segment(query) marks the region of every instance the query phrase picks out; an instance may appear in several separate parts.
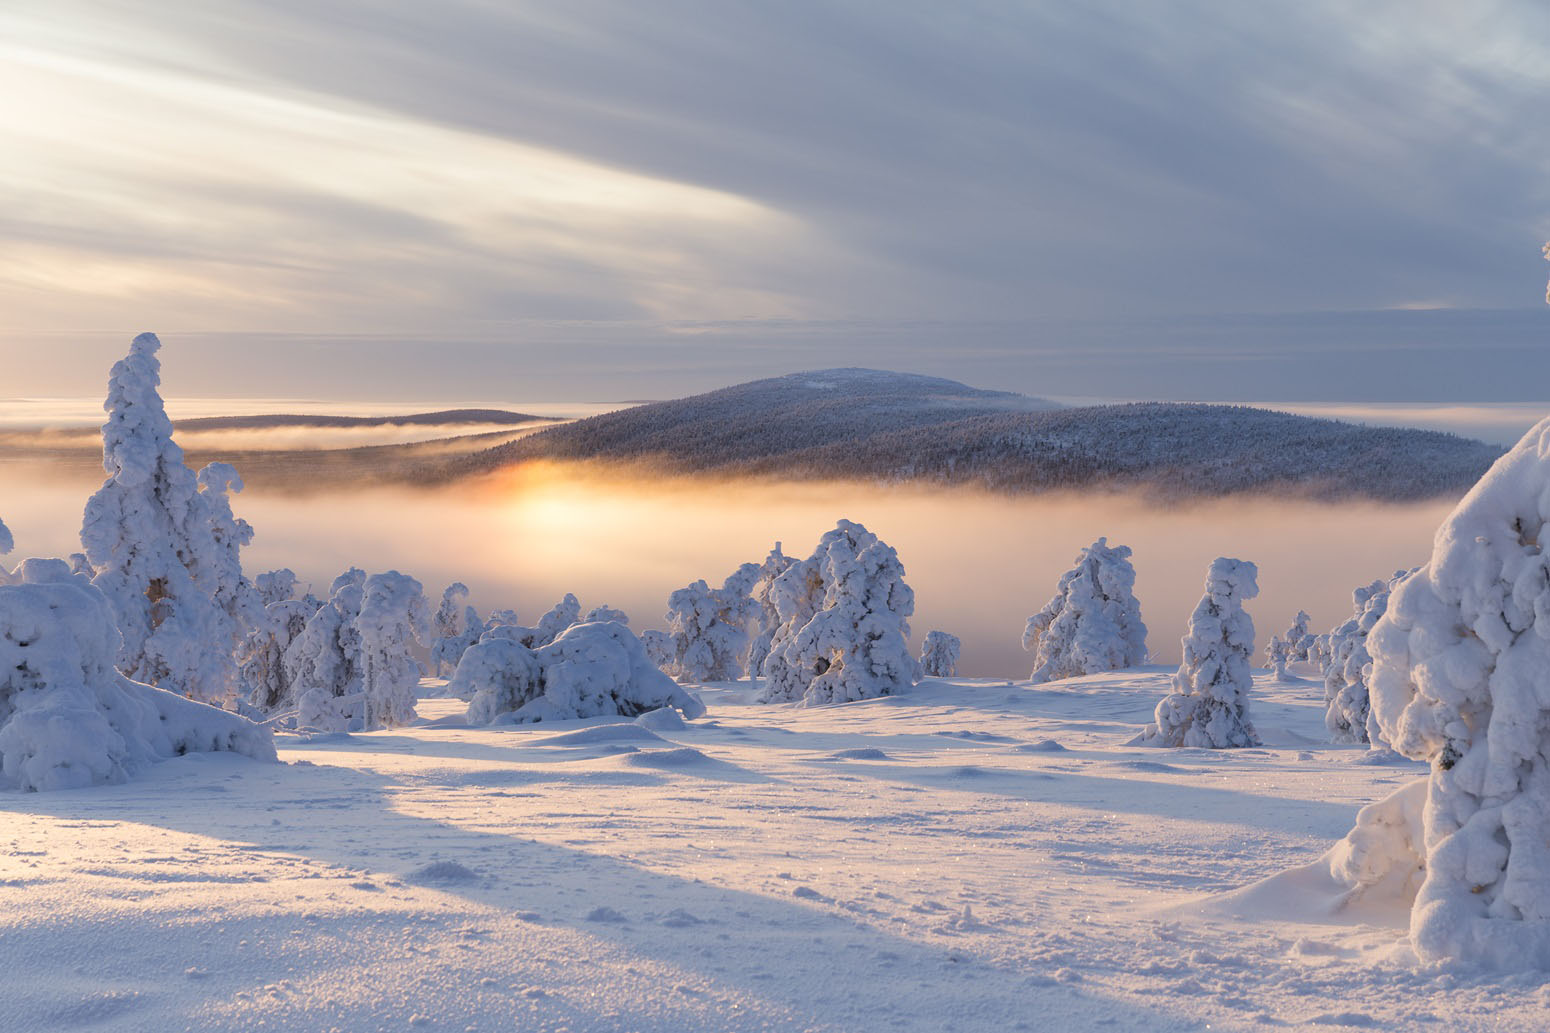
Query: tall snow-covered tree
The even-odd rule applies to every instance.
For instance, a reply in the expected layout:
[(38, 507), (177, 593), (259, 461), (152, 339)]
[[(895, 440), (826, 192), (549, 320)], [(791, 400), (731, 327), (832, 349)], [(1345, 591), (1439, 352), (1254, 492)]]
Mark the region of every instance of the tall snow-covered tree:
[(1036, 683), (1136, 666), (1146, 661), (1146, 630), (1134, 592), (1135, 572), (1129, 560), (1131, 549), (1126, 546), (1109, 547), (1104, 537), (1079, 552), (1074, 567), (1060, 577), (1054, 597), (1036, 614), (1029, 618), (1023, 636), (1023, 647), (1035, 652), (1035, 665), (1030, 680)]
[(1393, 750), (1431, 766), (1424, 812), (1425, 878), (1409, 916), (1412, 946), (1423, 963), (1458, 961), (1503, 969), (1550, 967), (1550, 698), (1545, 691), (1550, 664), (1550, 557), (1545, 548), (1550, 525), (1550, 418), (1536, 426), (1475, 485), (1438, 529), (1430, 561), (1396, 587), (1365, 641), (1372, 658), (1369, 688), (1376, 724)]
[(938, 630), (934, 630), (927, 633), (924, 639), (919, 660), (923, 674), (928, 677), (946, 678), (955, 676), (961, 648), (961, 641), (957, 636)]
[(206, 701), (226, 702), (238, 686), (232, 650), (242, 631), (233, 614), (247, 611), (246, 593), (241, 589), (239, 552), (252, 531), (231, 515), (225, 492), (232, 483), (220, 469), (209, 471), (204, 484), (185, 464), (157, 389), (160, 381), (159, 341), (152, 333), (135, 337), (128, 355), (112, 367), (105, 406), (109, 421), (103, 426), (105, 482), (86, 504), (81, 538), (87, 559), (95, 572), (94, 583), (108, 598), (123, 638), (118, 667), (131, 677)]
[(1384, 744), (1381, 731), (1371, 710), (1367, 677), (1371, 657), (1367, 648), (1367, 637), (1386, 609), (1393, 589), (1412, 572), (1397, 570), (1390, 580), (1379, 579), (1353, 591), (1354, 615), (1327, 635), (1325, 648), (1328, 658), (1324, 671), (1326, 712), (1326, 724), (1334, 743), (1369, 743), (1380, 747)]
[(1138, 744), (1175, 747), (1224, 748), (1257, 746), (1260, 742), (1249, 716), (1248, 695), (1252, 685), (1253, 623), (1242, 603), (1258, 595), (1257, 566), (1247, 561), (1219, 557), (1209, 567), (1204, 596), (1193, 613), (1183, 644), (1183, 661), (1173, 680), (1173, 692), (1157, 705), (1154, 721), (1137, 740)]
[(423, 671), (412, 651), (413, 642), (423, 646), (431, 641), (431, 611), (420, 582), (395, 570), (369, 576), (364, 584), (362, 604), (356, 621), (361, 647), (362, 690), (364, 695), (363, 728), (367, 731), (405, 726), (415, 720), (416, 690)]
[(742, 665), (750, 643), (749, 624), (759, 617), (760, 606), (748, 593), (760, 571), (760, 566), (749, 562), (728, 576), (720, 588), (712, 589), (703, 579), (670, 593), (666, 615), (668, 633), (673, 639), (674, 656), (669, 671), (679, 677), (696, 682), (737, 680), (744, 674)]
[(774, 586), (783, 623), (772, 644), (762, 702), (801, 701), (804, 706), (825, 705), (895, 694), (910, 686), (917, 668), (906, 641), (914, 608), (914, 593), (904, 580), (904, 569), (895, 550), (861, 525), (841, 519), (835, 529), (825, 534), (814, 554), (782, 575)]
[(769, 655), (772, 641), (782, 622), (774, 598), (774, 582), (797, 561), (782, 552), (782, 543), (777, 541), (772, 550), (761, 565), (749, 593), (759, 607), (758, 631), (752, 638), (745, 664), (749, 678), (757, 678), (763, 674), (766, 660)]

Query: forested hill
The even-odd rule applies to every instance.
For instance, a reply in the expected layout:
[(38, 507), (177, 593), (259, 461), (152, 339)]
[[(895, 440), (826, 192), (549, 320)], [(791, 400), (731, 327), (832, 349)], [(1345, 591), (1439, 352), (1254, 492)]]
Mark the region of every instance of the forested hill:
[(952, 381), (867, 370), (826, 370), (758, 381), (673, 401), (659, 402), (566, 424), (453, 462), (442, 475), (484, 472), (531, 460), (595, 460), (681, 473), (921, 482), (978, 486), (1003, 492), (1139, 488), (1158, 496), (1181, 498), (1256, 492), (1323, 498), (1367, 498), (1399, 501), (1462, 494), (1503, 450), (1452, 434), (1410, 429), (1369, 427), (1249, 407), (1180, 403), (1142, 403), (1064, 408), (1022, 395), (974, 389)]

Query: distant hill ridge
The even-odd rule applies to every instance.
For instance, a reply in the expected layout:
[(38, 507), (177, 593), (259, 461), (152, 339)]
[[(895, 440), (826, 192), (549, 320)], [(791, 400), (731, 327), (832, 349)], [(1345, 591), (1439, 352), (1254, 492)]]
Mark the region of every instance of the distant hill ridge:
[(1071, 407), (1008, 392), (982, 390), (944, 379), (863, 369), (834, 369), (769, 378), (671, 401), (652, 403), (565, 424), (450, 462), (442, 476), (483, 472), (532, 460), (590, 460), (636, 465), (669, 472), (967, 485), (1016, 494), (1065, 489), (1138, 489), (1170, 499), (1256, 492), (1319, 498), (1362, 498), (1401, 501), (1462, 494), (1503, 451), (1498, 447), (1441, 432), (1364, 426), (1243, 406), (1163, 402)]
[(350, 416), (295, 414), (271, 414), (239, 416), (204, 417), (175, 420), (174, 427), (185, 430), (250, 429), (270, 429), (284, 427), (327, 428), (344, 428), (401, 426), (512, 425), (549, 420), (545, 417), (497, 409), (453, 409), (402, 415), (372, 416)]

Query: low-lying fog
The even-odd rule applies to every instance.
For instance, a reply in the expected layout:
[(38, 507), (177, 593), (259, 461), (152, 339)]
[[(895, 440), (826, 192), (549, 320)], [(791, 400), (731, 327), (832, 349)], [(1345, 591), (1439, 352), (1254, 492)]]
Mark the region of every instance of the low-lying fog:
[[(530, 620), (570, 590), (588, 607), (603, 603), (625, 609), (637, 630), (660, 626), (667, 593), (699, 577), (717, 582), (742, 561), (759, 561), (778, 539), (790, 554), (805, 555), (838, 517), (861, 521), (898, 549), (917, 597), (914, 641), (936, 627), (963, 638), (963, 675), (1025, 678), (1031, 665), (1019, 642), (1026, 617), (1041, 607), (1079, 548), (1100, 535), (1132, 547), (1150, 646), (1160, 662), (1178, 662), (1179, 639), (1212, 557), (1235, 556), (1259, 563), (1262, 594), (1251, 606), (1260, 647), (1302, 607), (1322, 631), (1349, 615), (1351, 588), (1426, 560), (1434, 530), (1453, 503), (1447, 500), (1409, 506), (1233, 499), (1164, 510), (1136, 498), (1111, 496), (1010, 498), (967, 492), (829, 484), (738, 483), (613, 477), (552, 466), (426, 491), (371, 489), (297, 495), (251, 490), (236, 500), (236, 509), (258, 532), (244, 560), (250, 573), (287, 565), (322, 590), (346, 566), (403, 570), (419, 578), (434, 597), (452, 580), (467, 582), (481, 611), (508, 606)], [(0, 515), (14, 531), (19, 556), (77, 552), (81, 509), (95, 482), (32, 463), (0, 462)]]

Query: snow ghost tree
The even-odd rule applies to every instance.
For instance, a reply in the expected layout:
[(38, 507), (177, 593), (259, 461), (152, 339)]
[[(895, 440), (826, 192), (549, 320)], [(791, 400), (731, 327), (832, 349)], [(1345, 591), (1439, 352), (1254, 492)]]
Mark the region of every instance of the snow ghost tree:
[(774, 547), (758, 570), (758, 574), (748, 593), (759, 607), (759, 630), (750, 643), (745, 668), (750, 678), (757, 678), (763, 674), (766, 659), (769, 655), (772, 641), (782, 622), (773, 595), (773, 585), (796, 561), (782, 553), (782, 543), (776, 542)]
[(274, 603), (294, 598), (298, 584), (298, 580), (294, 572), (287, 567), (259, 574), (253, 579), (254, 589), (263, 605), (267, 607)]
[(1188, 631), (1182, 641), (1183, 661), (1173, 680), (1174, 691), (1157, 705), (1154, 723), (1145, 729), (1135, 744), (1176, 747), (1223, 748), (1256, 746), (1260, 743), (1248, 713), (1248, 693), (1252, 686), (1253, 621), (1243, 608), (1243, 602), (1258, 595), (1256, 564), (1236, 559), (1217, 558), (1209, 568), (1204, 595), (1190, 619)]
[(617, 715), (633, 716), (664, 707), (674, 707), (693, 720), (706, 712), (700, 700), (658, 669), (636, 637), (625, 625), (615, 622), (573, 624), (552, 642), (533, 650), (510, 638), (488, 638), (467, 650), (448, 686), (449, 694), (470, 700), (468, 721), (485, 725), (499, 720), (518, 723)]
[(404, 726), (414, 721), (418, 684), (423, 672), (411, 649), (413, 641), (425, 646), (430, 639), (431, 614), (420, 581), (395, 571), (372, 575), (364, 583), (362, 604), (356, 622), (361, 648), (361, 673), (364, 698), (363, 727), (367, 731)]
[(444, 591), (441, 602), (433, 619), (431, 652), (430, 659), (436, 676), (454, 670), (464, 651), (479, 640), (487, 628), (475, 608), (464, 603), (469, 593), (468, 587), (460, 582), (454, 582)]
[(550, 643), (567, 628), (581, 622), (581, 609), (579, 601), (574, 594), (567, 593), (561, 601), (539, 619), (535, 626), (529, 627), (517, 623), (515, 613), (509, 610), (492, 613), (490, 622), (485, 633), (485, 637), (497, 637), (519, 642), (531, 650)]
[(1441, 525), (1430, 561), (1396, 587), (1365, 642), (1372, 658), (1368, 689), (1377, 725), (1394, 751), (1431, 764), (1424, 818), (1425, 879), (1412, 907), (1410, 928), (1413, 947), (1423, 963), (1458, 960), (1499, 968), (1550, 967), (1550, 693), (1550, 555), (1545, 548), (1550, 531), (1550, 419), (1537, 425), (1482, 478)]
[(345, 731), (360, 727), (363, 717), (362, 677), (362, 647), (356, 621), (362, 605), (366, 574), (355, 567), (333, 581), (329, 600), (310, 617), (301, 633), (290, 643), (283, 656), (284, 671), (297, 705), (297, 727), (325, 731)]
[(1327, 726), (1333, 742), (1343, 744), (1368, 743), (1382, 747), (1383, 739), (1370, 706), (1367, 670), (1371, 660), (1367, 646), (1367, 639), (1373, 627), (1385, 612), (1392, 590), (1413, 572), (1397, 571), (1390, 580), (1377, 580), (1353, 592), (1354, 615), (1331, 631), (1326, 638), (1324, 652), (1328, 659), (1324, 671)]
[(0, 588), (0, 788), (35, 791), (73, 788), (124, 781), (155, 761), (197, 751), (230, 750), (264, 761), (277, 759), (268, 730), (234, 715), (125, 678), (115, 669), (120, 643), (110, 603), (100, 591), (71, 573), (67, 562), (55, 560), (22, 564), (19, 580)]
[(592, 608), (575, 623), (600, 623), (613, 622), (628, 626), (629, 618), (626, 612), (604, 605)]
[(906, 642), (914, 606), (913, 590), (904, 582), (904, 570), (896, 552), (860, 524), (841, 519), (835, 529), (824, 534), (814, 555), (788, 569), (772, 586), (782, 621), (766, 663), (767, 681), (760, 702), (801, 701), (804, 706), (825, 705), (895, 694), (907, 688), (913, 681), (917, 667)]
[(725, 580), (721, 588), (713, 589), (702, 579), (671, 593), (666, 614), (668, 633), (673, 643), (673, 657), (665, 671), (695, 682), (738, 680), (743, 674), (742, 664), (750, 645), (749, 624), (760, 616), (760, 606), (748, 593), (761, 570), (758, 564), (743, 565)]
[(639, 637), (649, 659), (661, 670), (666, 672), (676, 664), (676, 643), (672, 635), (664, 631), (656, 630), (646, 630), (641, 633)]
[(86, 504), (81, 539), (97, 585), (108, 598), (123, 639), (118, 667), (130, 677), (204, 700), (223, 702), (235, 693), (237, 681), (232, 649), (242, 634), (241, 615), (257, 616), (241, 577), (238, 553), (251, 535), (251, 528), (232, 517), (225, 493), (236, 484), (230, 466), (211, 467), (201, 481), (185, 464), (157, 389), (160, 376), (159, 341), (152, 333), (135, 337), (129, 355), (114, 365), (104, 406), (110, 417), (103, 427), (105, 482)]
[(934, 630), (925, 635), (919, 660), (924, 676), (940, 678), (955, 677), (962, 641), (956, 636), (942, 631)]
[(243, 641), (235, 655), (248, 704), (265, 714), (273, 714), (294, 702), (291, 691), (292, 683), (286, 673), (283, 658), (291, 643), (297, 639), (316, 612), (306, 600), (281, 599), (266, 605), (262, 619)]
[(1141, 621), (1139, 604), (1134, 595), (1135, 570), (1129, 561), (1131, 550), (1125, 546), (1109, 547), (1104, 537), (1079, 552), (1075, 566), (1060, 577), (1055, 595), (1040, 612), (1029, 618), (1023, 636), (1023, 647), (1035, 652), (1035, 667), (1029, 679), (1035, 683), (1131, 667), (1146, 662), (1146, 627)]
[(1311, 617), (1304, 611), (1299, 610), (1291, 626), (1281, 635), (1273, 635), (1266, 648), (1267, 665), (1271, 667), (1277, 680), (1284, 680), (1288, 678), (1287, 668), (1290, 663), (1309, 659), (1309, 650), (1314, 638), (1308, 630)]

